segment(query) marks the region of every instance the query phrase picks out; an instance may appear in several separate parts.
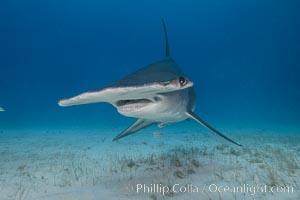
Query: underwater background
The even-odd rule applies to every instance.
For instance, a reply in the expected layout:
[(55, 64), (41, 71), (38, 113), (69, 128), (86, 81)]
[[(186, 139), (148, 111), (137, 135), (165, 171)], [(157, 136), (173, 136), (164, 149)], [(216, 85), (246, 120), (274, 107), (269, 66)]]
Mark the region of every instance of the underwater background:
[[(100, 168), (102, 160), (107, 166), (119, 165), (108, 170), (115, 175), (109, 181), (113, 187), (116, 179), (123, 186), (129, 180), (134, 181), (142, 179), (140, 168), (133, 172), (131, 168), (150, 165), (143, 156), (151, 155), (161, 172), (165, 172), (170, 179), (197, 176), (209, 181), (211, 177), (217, 182), (227, 180), (243, 182), (251, 171), (255, 180), (271, 185), (291, 185), (299, 192), (299, 177), (300, 103), (300, 1), (266, 0), (206, 0), (122, 1), (118, 0), (102, 1), (57, 0), (37, 1), (4, 0), (0, 2), (0, 106), (6, 110), (0, 114), (0, 184), (1, 200), (22, 199), (76, 199), (75, 197), (39, 196), (43, 188), (54, 188), (44, 194), (59, 193), (57, 187), (61, 189), (93, 185), (93, 187), (103, 182), (101, 173), (107, 174), (108, 167)], [(197, 98), (196, 113), (215, 128), (246, 147), (242, 149), (236, 149), (195, 122), (187, 121), (169, 125), (160, 130), (155, 125), (117, 143), (110, 142), (116, 135), (133, 123), (134, 119), (121, 116), (112, 105), (104, 103), (92, 104), (63, 108), (58, 106), (58, 101), (84, 92), (101, 88), (149, 64), (164, 58), (165, 45), (161, 18), (165, 19), (168, 31), (171, 55), (188, 78), (193, 81)], [(190, 169), (184, 168), (183, 175), (176, 172), (184, 167), (170, 161), (170, 168), (164, 168), (160, 162), (162, 152), (171, 158), (175, 154), (181, 158), (180, 162), (185, 164), (187, 155), (195, 160), (193, 175), (188, 175)], [(79, 178), (68, 175), (70, 166), (83, 166), (87, 170)], [(106, 199), (126, 199), (120, 194), (114, 198), (108, 193)], [(300, 199), (299, 193), (294, 196), (279, 199)], [(241, 174), (237, 179), (230, 176), (237, 171)], [(225, 167), (228, 176), (220, 174)], [(202, 173), (198, 161), (204, 163)], [(154, 176), (164, 177), (154, 170)], [(84, 197), (79, 199), (102, 199)], [(270, 171), (270, 166), (277, 166)], [(135, 155), (141, 151), (143, 155)], [(203, 199), (211, 199), (205, 195)], [(121, 173), (126, 171), (126, 176)]]
[(299, 80), (300, 65), (299, 46), (300, 25), (298, 8), (300, 3), (296, 1), (221, 1), (217, 0), (209, 1), (91, 1), (12, 1), (1, 1), (0, 62), (1, 69), (0, 92), (0, 105), (8, 111), (0, 115), (1, 128), (47, 127), (90, 126), (100, 127), (115, 120), (122, 121), (131, 120), (118, 115), (114, 108), (108, 104), (93, 104), (68, 108), (60, 108), (57, 104), (59, 99), (102, 87), (164, 57), (164, 39), (161, 18), (165, 18), (168, 30), (172, 57), (179, 65), (188, 78), (194, 81), (197, 98), (197, 113), (208, 121), (221, 127), (236, 128), (251, 128), (299, 130), (300, 124), (300, 99)]

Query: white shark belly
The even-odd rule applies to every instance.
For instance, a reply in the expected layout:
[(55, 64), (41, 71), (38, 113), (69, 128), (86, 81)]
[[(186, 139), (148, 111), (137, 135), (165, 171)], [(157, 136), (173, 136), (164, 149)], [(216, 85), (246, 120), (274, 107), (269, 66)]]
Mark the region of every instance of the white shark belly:
[(172, 92), (165, 94), (161, 94), (156, 96), (159, 100), (152, 102), (147, 104), (147, 106), (141, 107), (144, 105), (140, 104), (135, 104), (126, 109), (121, 108), (117, 108), (119, 113), (125, 116), (149, 120), (150, 121), (164, 123), (172, 123), (182, 121), (188, 118), (186, 114), (187, 109), (187, 105), (189, 102), (189, 96), (187, 95), (187, 91), (182, 90), (180, 91)]

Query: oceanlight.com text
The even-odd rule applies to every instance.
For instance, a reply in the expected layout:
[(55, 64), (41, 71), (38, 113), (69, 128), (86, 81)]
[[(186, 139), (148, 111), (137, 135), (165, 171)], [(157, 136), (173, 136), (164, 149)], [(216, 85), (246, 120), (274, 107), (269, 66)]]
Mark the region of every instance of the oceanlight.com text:
[(248, 184), (244, 184), (237, 186), (227, 186), (215, 184), (206, 185), (206, 183), (203, 187), (203, 192), (206, 191), (206, 192), (215, 193), (246, 193), (252, 195), (254, 195), (258, 193), (293, 193), (294, 191), (293, 187), (289, 186), (276, 186), (258, 185), (260, 184), (254, 185), (252, 186)]

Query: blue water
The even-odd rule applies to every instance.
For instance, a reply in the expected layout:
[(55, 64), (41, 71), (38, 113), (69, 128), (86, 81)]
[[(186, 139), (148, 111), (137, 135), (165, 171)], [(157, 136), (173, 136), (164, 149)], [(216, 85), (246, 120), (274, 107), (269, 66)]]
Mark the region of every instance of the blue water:
[(221, 128), (247, 129), (252, 128), (291, 131), (300, 131), (300, 92), (299, 88), (300, 60), (300, 26), (299, 1), (250, 0), (246, 1), (231, 0), (227, 1), (216, 0), (206, 1), (155, 1), (115, 1), (62, 1), (58, 0), (44, 1), (33, 0), (29, 1), (7, 0), (0, 2), (0, 106), (5, 108), (6, 112), (0, 112), (0, 129), (46, 128), (98, 128), (117, 124), (124, 128), (133, 121), (119, 115), (110, 104), (94, 104), (74, 107), (62, 108), (57, 105), (59, 99), (102, 87), (128, 74), (164, 57), (164, 39), (161, 18), (165, 18), (168, 30), (172, 56), (189, 78), (194, 81), (197, 98), (197, 113), (207, 121)]

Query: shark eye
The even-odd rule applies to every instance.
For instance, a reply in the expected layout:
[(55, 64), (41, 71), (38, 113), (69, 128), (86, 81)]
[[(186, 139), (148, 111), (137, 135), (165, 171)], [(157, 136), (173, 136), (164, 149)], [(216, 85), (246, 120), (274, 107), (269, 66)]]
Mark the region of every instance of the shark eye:
[(183, 86), (187, 84), (187, 80), (183, 77), (179, 77), (179, 82), (181, 86)]

